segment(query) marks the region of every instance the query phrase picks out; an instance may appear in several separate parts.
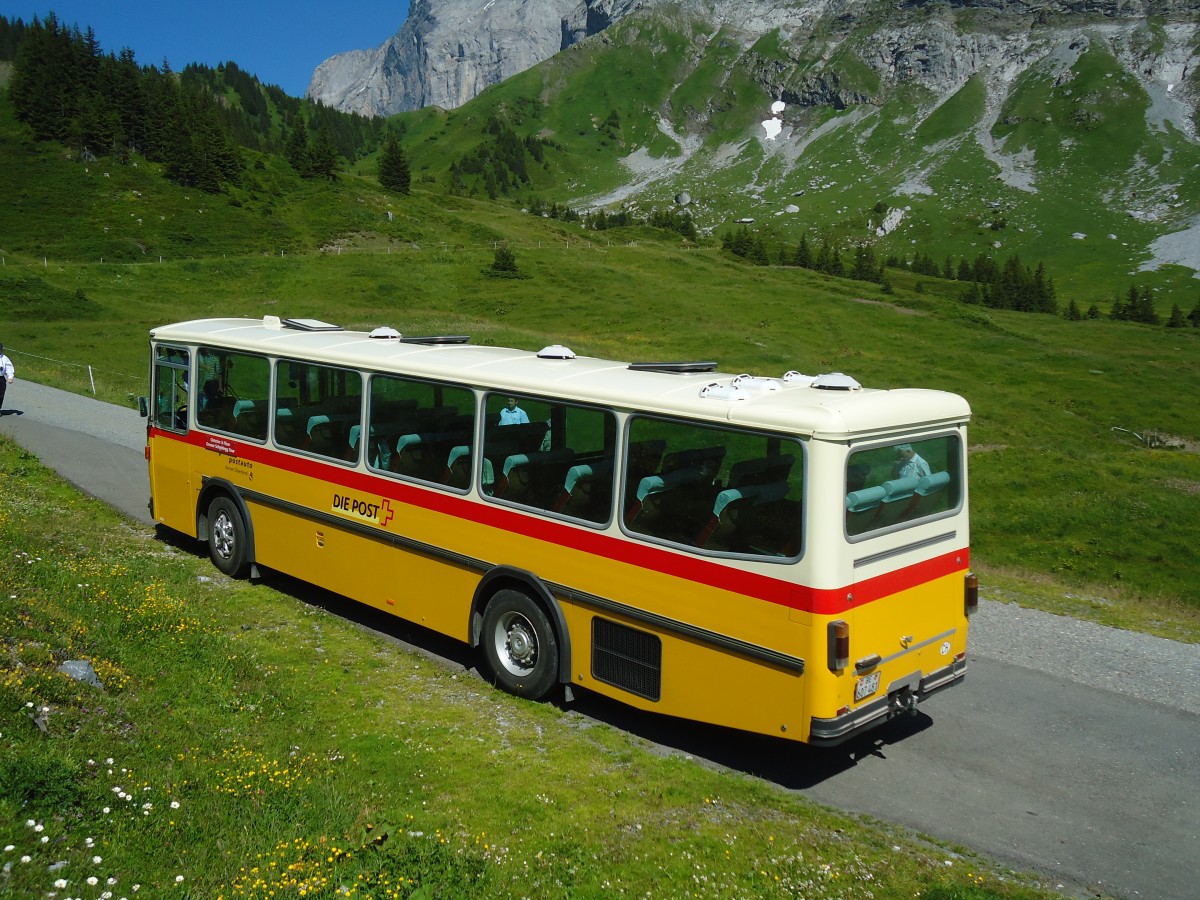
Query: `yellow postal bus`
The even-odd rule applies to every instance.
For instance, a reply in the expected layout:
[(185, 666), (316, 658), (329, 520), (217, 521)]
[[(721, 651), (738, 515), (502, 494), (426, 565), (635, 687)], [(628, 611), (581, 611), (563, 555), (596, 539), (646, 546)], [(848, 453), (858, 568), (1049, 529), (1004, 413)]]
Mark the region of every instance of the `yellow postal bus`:
[(163, 326), (150, 332), (152, 385), (146, 446), (154, 520), (207, 543), (215, 566), (235, 578), (268, 566), (478, 647), (491, 680), (512, 693), (535, 698), (583, 687), (645, 710), (820, 745), (833, 745), (887, 720), (964, 677), (968, 623), (977, 592), (969, 567), (966, 453), (967, 402), (933, 389), (871, 390), (842, 374), (720, 375), (712, 363), (629, 363), (582, 357), (557, 344), (537, 352), (473, 345), (464, 336), (412, 337), (388, 328), (356, 333), (315, 319), (258, 319), (210, 319)]

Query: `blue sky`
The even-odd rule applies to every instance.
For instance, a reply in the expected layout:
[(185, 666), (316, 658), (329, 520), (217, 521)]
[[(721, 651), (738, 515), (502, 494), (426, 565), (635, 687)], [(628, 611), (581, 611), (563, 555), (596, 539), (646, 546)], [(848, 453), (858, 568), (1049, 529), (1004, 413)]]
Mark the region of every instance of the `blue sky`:
[(118, 54), (123, 47), (132, 49), (139, 64), (160, 66), (165, 57), (176, 71), (195, 61), (213, 66), (229, 60), (266, 83), (279, 85), (289, 95), (302, 97), (314, 69), (327, 58), (341, 51), (376, 48), (397, 32), (407, 17), (408, 0), (353, 0), (347, 4), (331, 0), (292, 0), (288, 2), (249, 0), (194, 0), (185, 3), (178, 0), (90, 0), (48, 0), (44, 4), (20, 0), (0, 0), (0, 14), (11, 20), (43, 18), (52, 10), (65, 25), (78, 24), (82, 32), (91, 26), (104, 52)]

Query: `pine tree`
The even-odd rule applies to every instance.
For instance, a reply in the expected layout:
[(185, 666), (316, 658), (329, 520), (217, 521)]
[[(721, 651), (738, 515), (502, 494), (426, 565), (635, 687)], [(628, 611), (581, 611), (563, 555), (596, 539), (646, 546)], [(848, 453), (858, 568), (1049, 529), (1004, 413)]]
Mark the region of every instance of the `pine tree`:
[(851, 277), (857, 280), (870, 281), (878, 281), (878, 268), (873, 249), (869, 245), (863, 244), (855, 248), (855, 258)]
[(845, 277), (845, 266), (840, 252), (835, 248), (831, 248), (829, 260), (829, 274), (839, 277)]
[(1133, 303), (1133, 319), (1142, 323), (1156, 325), (1160, 323), (1160, 318), (1155, 310), (1149, 286), (1144, 286), (1141, 292)]
[(765, 241), (761, 235), (756, 235), (751, 243), (750, 250), (748, 256), (756, 265), (766, 266), (770, 265), (770, 261)]
[(1038, 266), (1033, 278), (1032, 293), (1036, 311), (1056, 314), (1058, 307), (1055, 288), (1052, 280), (1045, 272), (1044, 264), (1039, 262)]
[(177, 120), (170, 124), (165, 132), (162, 156), (166, 177), (178, 184), (203, 190), (210, 193), (220, 192), (224, 183), (236, 183), (240, 176), (242, 162), (238, 148), (231, 135), (221, 122), (211, 97), (203, 86), (184, 82), (179, 90), (176, 101)]
[(1165, 326), (1169, 328), (1182, 328), (1186, 326), (1187, 322), (1181, 309), (1177, 303), (1172, 306), (1169, 318)]
[(9, 95), (14, 104), (17, 118), (29, 126), (38, 139), (64, 140), (71, 120), (72, 100), (76, 84), (70, 31), (59, 23), (54, 13), (50, 12), (42, 23), (35, 17), (18, 51), (9, 87)]
[(517, 279), (528, 279), (530, 276), (519, 271), (513, 252), (506, 243), (498, 243), (495, 248), (493, 265), (489, 268), (482, 270), (485, 275), (496, 278)]
[(1064, 314), (1064, 318), (1069, 321), (1080, 321), (1083, 317), (1078, 307), (1074, 298), (1072, 298)]
[(322, 177), (331, 180), (337, 180), (338, 160), (337, 152), (327, 129), (321, 128), (315, 132), (308, 151), (309, 167), (309, 173), (311, 177)]
[(1194, 328), (1195, 327), (1200, 328), (1200, 302), (1198, 302), (1196, 306), (1188, 315), (1188, 318)]
[(1090, 320), (1097, 320), (1101, 318), (1101, 313), (1097, 304), (1093, 303), (1089, 307), (1086, 313), (1086, 318)]
[(304, 178), (310, 173), (309, 150), (309, 134), (307, 124), (303, 118), (297, 117), (287, 135), (284, 144), (284, 156), (295, 171)]
[(380, 158), (378, 172), (379, 183), (385, 189), (404, 194), (410, 193), (411, 183), (411, 175), (408, 161), (398, 141), (394, 135), (389, 135)]
[(828, 240), (822, 240), (816, 258), (815, 270), (820, 272), (827, 273), (831, 273), (833, 253)]
[[(795, 257), (795, 264), (801, 267), (811, 269), (813, 266), (813, 257), (807, 241), (806, 236), (802, 235), (798, 244)], [(1200, 303), (1196, 308), (1200, 311)]]
[(1117, 321), (1128, 321), (1133, 319), (1138, 300), (1137, 290), (1135, 285), (1131, 285), (1127, 296), (1127, 300), (1123, 301), (1119, 298), (1114, 298), (1112, 309), (1110, 313), (1110, 319)]

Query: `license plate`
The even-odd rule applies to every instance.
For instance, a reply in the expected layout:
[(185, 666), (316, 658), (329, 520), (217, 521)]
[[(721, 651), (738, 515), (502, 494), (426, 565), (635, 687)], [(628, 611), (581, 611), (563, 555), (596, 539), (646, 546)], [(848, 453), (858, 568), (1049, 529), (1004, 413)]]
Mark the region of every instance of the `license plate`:
[(875, 693), (878, 689), (880, 681), (880, 672), (875, 672), (861, 678), (856, 682), (855, 689), (855, 702), (859, 701)]

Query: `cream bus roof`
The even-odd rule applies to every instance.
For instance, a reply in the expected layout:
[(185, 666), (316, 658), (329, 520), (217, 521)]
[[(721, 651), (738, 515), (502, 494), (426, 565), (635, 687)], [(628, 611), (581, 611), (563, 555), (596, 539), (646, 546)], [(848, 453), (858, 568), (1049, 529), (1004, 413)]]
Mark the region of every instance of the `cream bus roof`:
[(712, 371), (674, 372), (630, 368), (630, 363), (586, 357), (546, 358), (533, 351), (476, 345), (404, 343), (393, 332), (383, 339), (302, 319), (302, 327), (289, 327), (273, 316), (261, 320), (238, 318), (196, 320), (153, 328), (152, 340), (219, 346), (280, 357), (444, 380), (505, 392), (536, 395), (549, 393), (561, 398), (649, 412), (693, 417), (837, 440), (964, 423), (971, 417), (968, 403), (957, 394), (925, 389), (876, 390), (860, 387), (851, 378), (822, 376), (831, 386), (814, 386), (806, 376), (750, 377)]

